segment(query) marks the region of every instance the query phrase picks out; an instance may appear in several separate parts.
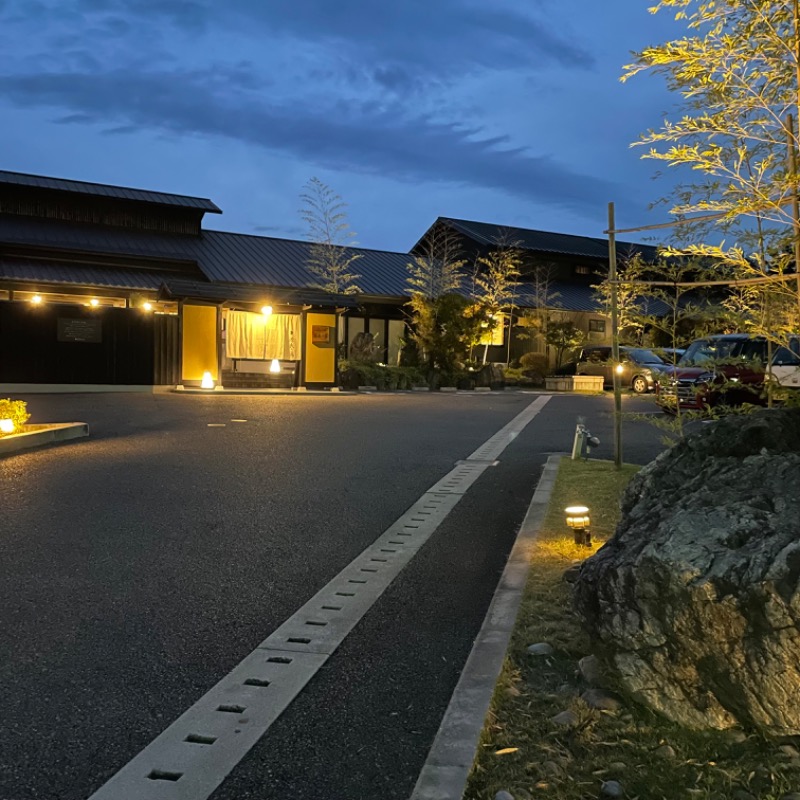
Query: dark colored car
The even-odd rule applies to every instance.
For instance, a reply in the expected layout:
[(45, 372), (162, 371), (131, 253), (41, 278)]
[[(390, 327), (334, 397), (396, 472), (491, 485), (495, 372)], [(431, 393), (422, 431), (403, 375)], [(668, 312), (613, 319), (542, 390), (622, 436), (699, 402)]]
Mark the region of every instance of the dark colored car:
[[(739, 333), (710, 336), (692, 342), (676, 366), (667, 366), (658, 378), (657, 401), (666, 411), (675, 411), (676, 403), (684, 410), (701, 410), (720, 405), (766, 404), (764, 385), (769, 353), (769, 345), (766, 338)], [(771, 372), (776, 384), (786, 388), (800, 388), (800, 337), (792, 337), (788, 346), (773, 346)]]
[[(620, 377), (622, 387), (629, 387), (635, 392), (641, 394), (654, 390), (657, 371), (665, 365), (662, 359), (650, 349), (622, 346), (619, 348), (621, 368)], [(588, 346), (583, 348), (577, 362), (576, 375), (601, 375), (604, 379), (604, 385), (609, 386), (613, 385), (614, 363), (612, 357), (612, 348), (608, 346)]]

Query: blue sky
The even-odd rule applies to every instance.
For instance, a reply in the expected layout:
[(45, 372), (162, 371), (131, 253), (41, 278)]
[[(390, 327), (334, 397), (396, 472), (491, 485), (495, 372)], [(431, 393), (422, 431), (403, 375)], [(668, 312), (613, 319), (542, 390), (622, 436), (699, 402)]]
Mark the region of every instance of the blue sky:
[(303, 239), (299, 194), (313, 175), (329, 185), (347, 202), (350, 223), (363, 247), (406, 251), (439, 215), (585, 235), (603, 235), (608, 200), (616, 201), (620, 228), (663, 221), (664, 211), (648, 211), (648, 205), (667, 191), (672, 176), (655, 180), (656, 162), (641, 161), (641, 149), (628, 146), (646, 129), (656, 127), (677, 103), (656, 77), (642, 76), (622, 85), (618, 77), (631, 52), (681, 33), (666, 14), (649, 15), (650, 0), (175, 0), (0, 0), (0, 169), (210, 197), (225, 213), (207, 218), (206, 227)]

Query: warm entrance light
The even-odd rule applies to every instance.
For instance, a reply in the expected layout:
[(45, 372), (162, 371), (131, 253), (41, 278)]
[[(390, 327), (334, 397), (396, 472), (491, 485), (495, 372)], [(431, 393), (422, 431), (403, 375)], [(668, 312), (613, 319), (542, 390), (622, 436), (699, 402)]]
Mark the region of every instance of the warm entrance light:
[(144, 302), (142, 306), (143, 310), (147, 312), (150, 312), (153, 308), (152, 304), (149, 302)]
[(204, 371), (201, 383), (201, 388), (206, 389), (214, 389), (214, 381), (210, 372), (211, 371)]
[(89, 305), (92, 307), (96, 307), (99, 305), (99, 301), (97, 298), (93, 298), (89, 301)]
[(279, 359), (272, 359), (270, 367), (270, 373), (281, 373), (281, 365)]
[(261, 308), (261, 312), (265, 317), (269, 317), (272, 313), (273, 310), (271, 306), (267, 305), (266, 305)]
[(12, 419), (0, 419), (0, 433), (7, 434), (14, 433), (15, 429), (14, 423)]
[(37, 305), (42, 303), (43, 299), (40, 295), (37, 294), (32, 297), (30, 302), (33, 304), (37, 304)]

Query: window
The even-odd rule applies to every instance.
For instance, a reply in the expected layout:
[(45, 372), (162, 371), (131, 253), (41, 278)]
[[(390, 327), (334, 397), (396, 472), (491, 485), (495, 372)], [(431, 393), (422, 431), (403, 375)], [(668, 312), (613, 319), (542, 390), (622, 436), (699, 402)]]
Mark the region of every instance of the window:
[(583, 265), (579, 265), (574, 268), (575, 274), (580, 275), (589, 275), (591, 272), (590, 267)]
[(605, 334), (606, 330), (606, 321), (598, 319), (590, 319), (588, 325), (589, 325), (588, 329), (590, 333), (601, 333)]

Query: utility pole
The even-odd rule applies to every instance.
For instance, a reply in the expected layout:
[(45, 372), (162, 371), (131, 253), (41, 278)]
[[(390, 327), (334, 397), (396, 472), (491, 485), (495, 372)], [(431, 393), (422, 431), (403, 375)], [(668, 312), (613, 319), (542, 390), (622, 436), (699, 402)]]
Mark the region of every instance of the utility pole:
[(798, 309), (800, 313), (800, 202), (798, 198), (798, 183), (796, 146), (793, 114), (788, 114), (786, 120), (788, 155), (788, 162), (792, 185), (792, 209), (795, 271), (797, 278), (797, 294)]
[(620, 365), (619, 350), (617, 264), (615, 232), (615, 213), (614, 202), (609, 202), (608, 207), (609, 263), (609, 280), (611, 292), (612, 359), (613, 366), (614, 416), (614, 460), (616, 469), (620, 469), (622, 465), (621, 405), (621, 394), (620, 375), (616, 368)]

